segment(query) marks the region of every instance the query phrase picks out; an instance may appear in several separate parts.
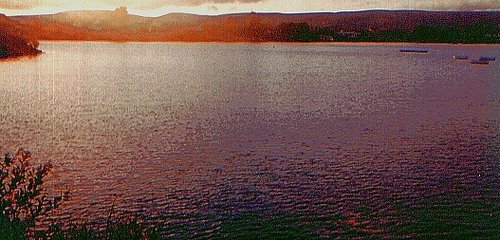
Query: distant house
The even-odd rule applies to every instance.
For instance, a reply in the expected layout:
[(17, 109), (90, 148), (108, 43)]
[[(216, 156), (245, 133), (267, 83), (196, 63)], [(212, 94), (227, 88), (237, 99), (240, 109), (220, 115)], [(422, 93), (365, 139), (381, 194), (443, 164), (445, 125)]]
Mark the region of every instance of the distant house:
[(500, 34), (486, 34), (485, 37), (492, 38), (500, 39)]
[(321, 41), (328, 41), (332, 42), (336, 40), (335, 39), (334, 36), (328, 35), (321, 35), (320, 38)]
[(342, 31), (338, 32), (335, 33), (341, 36), (352, 38), (356, 38), (360, 36), (362, 34), (357, 32), (345, 31), (341, 30)]

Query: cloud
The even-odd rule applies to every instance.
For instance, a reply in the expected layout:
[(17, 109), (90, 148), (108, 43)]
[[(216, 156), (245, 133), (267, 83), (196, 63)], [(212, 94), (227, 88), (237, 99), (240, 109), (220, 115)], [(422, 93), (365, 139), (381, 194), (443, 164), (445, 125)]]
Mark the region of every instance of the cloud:
[(332, 7), (336, 7), (344, 10), (363, 9), (383, 8), (384, 9), (414, 9), (437, 10), (496, 10), (500, 9), (500, 0), (354, 0), (348, 1), (336, 0), (329, 0)]
[(0, 9), (17, 10), (26, 10), (38, 7), (56, 7), (61, 8), (74, 6), (93, 7), (108, 7), (127, 6), (131, 8), (142, 9), (157, 9), (169, 6), (185, 6), (190, 7), (199, 6), (205, 4), (209, 4), (213, 6), (217, 4), (246, 4), (262, 2), (270, 0), (142, 0), (140, 1), (132, 0), (58, 0), (0, 0)]
[(322, 9), (326, 11), (368, 9), (375, 8), (398, 9), (420, 9), (443, 10), (500, 10), (500, 0), (139, 0), (38, 0), (0, 0), (0, 9), (15, 10), (27, 10), (39, 7), (67, 9), (71, 8), (80, 7), (83, 9), (114, 8), (118, 6), (127, 6), (132, 9), (149, 10), (154, 10), (172, 6), (183, 7), (195, 7), (203, 5), (218, 7), (224, 5), (230, 5), (239, 7), (251, 4), (257, 4), (267, 9), (274, 9), (274, 11), (284, 11), (283, 6), (287, 10), (303, 11), (307, 9)]
[(2, 0), (4, 1), (0, 1), (0, 9), (17, 10), (27, 9), (31, 9), (41, 5), (44, 4), (44, 1), (34, 0), (6, 0), (8, 1)]
[(211, 4), (212, 6), (215, 4), (244, 4), (257, 3), (267, 1), (265, 0), (151, 0), (149, 1), (142, 1), (139, 3), (133, 3), (133, 5), (138, 5), (139, 8), (146, 9), (154, 9), (169, 6), (197, 6), (205, 4)]
[(217, 6), (213, 5), (209, 5), (211, 6), (208, 6), (208, 10), (215, 13), (218, 13), (219, 10)]
[(497, 9), (496, 10), (500, 9), (500, 0), (483, 0), (479, 1), (460, 1), (452, 2), (455, 4), (453, 5), (448, 6), (448, 8), (444, 8), (444, 10), (493, 10)]
[(439, 10), (496, 10), (500, 9), (500, 0), (453, 0), (443, 1), (416, 0), (408, 3), (410, 8), (422, 9)]

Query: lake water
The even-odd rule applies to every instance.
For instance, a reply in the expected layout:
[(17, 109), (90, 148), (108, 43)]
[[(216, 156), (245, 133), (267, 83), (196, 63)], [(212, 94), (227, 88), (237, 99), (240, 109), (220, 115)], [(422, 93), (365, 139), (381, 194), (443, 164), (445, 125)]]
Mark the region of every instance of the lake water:
[(46, 53), (37, 58), (0, 63), (0, 151), (7, 152), (24, 145), (32, 151), (37, 161), (52, 161), (54, 169), (47, 184), (54, 193), (69, 187), (72, 197), (53, 215), (62, 222), (105, 224), (112, 208), (116, 218), (137, 217), (150, 226), (158, 225), (161, 232), (168, 237), (204, 238), (284, 235), (319, 237), (349, 236), (353, 237), (478, 236), (500, 236), (500, 66), (497, 62), (485, 66), (473, 65), (466, 61), (452, 61), (453, 54), (486, 55), (500, 56), (500, 46), (425, 45), (430, 54), (400, 54), (398, 50), (405, 44), (252, 44), (134, 43), (124, 44), (68, 42), (43, 42), (40, 47)]

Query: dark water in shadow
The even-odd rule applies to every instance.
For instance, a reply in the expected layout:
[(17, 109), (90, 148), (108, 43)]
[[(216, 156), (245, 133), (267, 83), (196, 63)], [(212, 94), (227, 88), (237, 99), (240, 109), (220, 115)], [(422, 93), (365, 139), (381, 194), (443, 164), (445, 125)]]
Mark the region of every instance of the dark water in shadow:
[(430, 54), (399, 54), (400, 45), (364, 45), (170, 44), (47, 43), (41, 44), (46, 53), (37, 59), (2, 63), (0, 69), (0, 143), (3, 152), (27, 145), (38, 159), (50, 159), (56, 167), (49, 184), (56, 191), (70, 186), (72, 197), (56, 214), (59, 220), (104, 224), (113, 205), (118, 217), (137, 216), (152, 225), (159, 224), (166, 236), (196, 238), (262, 236), (271, 238), (281, 235), (304, 237), (429, 237), (480, 236), (493, 237), (499, 234), (500, 182), (500, 79), (498, 62), (482, 67), (452, 60), (453, 54), (500, 55), (499, 46), (465, 46), (427, 45)]

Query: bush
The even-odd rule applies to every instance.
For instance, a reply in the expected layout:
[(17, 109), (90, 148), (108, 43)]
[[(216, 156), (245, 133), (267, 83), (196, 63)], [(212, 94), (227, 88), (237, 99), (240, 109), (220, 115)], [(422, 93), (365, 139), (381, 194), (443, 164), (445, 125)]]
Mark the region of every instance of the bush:
[(64, 198), (68, 196), (67, 192), (60, 196), (53, 198), (49, 198), (44, 190), (43, 185), (44, 179), (49, 173), (52, 168), (51, 164), (44, 164), (37, 166), (31, 166), (32, 154), (26, 149), (21, 148), (14, 154), (6, 154), (0, 164), (0, 239), (8, 240), (11, 239), (25, 239), (29, 237), (34, 237), (36, 220), (46, 215), (59, 206), (59, 204)]

